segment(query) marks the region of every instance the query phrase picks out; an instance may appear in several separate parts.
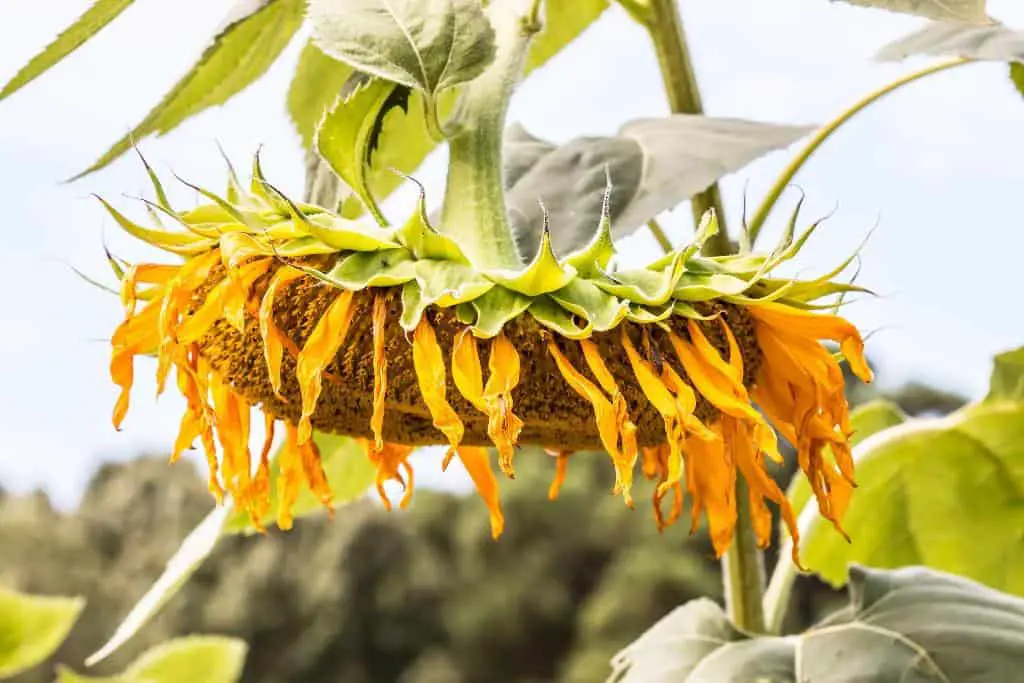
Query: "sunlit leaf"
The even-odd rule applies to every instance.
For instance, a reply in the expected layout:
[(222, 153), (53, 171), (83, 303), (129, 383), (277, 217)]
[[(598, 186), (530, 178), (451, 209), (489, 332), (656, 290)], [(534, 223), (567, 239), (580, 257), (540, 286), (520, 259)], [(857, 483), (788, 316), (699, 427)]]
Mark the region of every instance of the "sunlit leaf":
[(162, 135), (175, 128), (185, 120), (210, 107), (222, 104), (261, 77), (285, 48), (302, 23), (304, 6), (303, 0), (238, 0), (223, 28), (189, 73), (179, 81), (145, 119), (78, 177), (91, 173), (107, 165), (130, 149), (133, 143), (151, 134)]
[(911, 14), (935, 20), (977, 23), (986, 23), (988, 20), (985, 9), (985, 0), (843, 0), (851, 4), (866, 7), (882, 9), (900, 13)]
[(544, 9), (543, 28), (541, 33), (535, 37), (526, 61), (525, 72), (528, 73), (542, 65), (572, 42), (606, 10), (609, 4), (607, 0), (546, 0), (543, 4)]
[(310, 0), (309, 13), (316, 42), (325, 53), (365, 73), (419, 90), (431, 97), (436, 93), (476, 77), (493, 60), (495, 47), (494, 31), (478, 0)]
[(287, 95), (287, 106), (292, 121), (301, 137), (304, 148), (312, 149), (316, 128), (326, 113), (341, 93), (343, 87), (353, 74), (353, 68), (328, 56), (311, 40), (306, 43), (300, 55)]
[(133, 0), (98, 0), (42, 51), (30, 60), (0, 91), (0, 100), (4, 99), (43, 74), (86, 42), (119, 16), (126, 8), (132, 4)]
[(236, 683), (241, 677), (248, 648), (244, 641), (235, 638), (196, 635), (174, 639), (154, 647), (144, 653), (122, 673), (113, 677), (95, 678), (78, 674), (64, 666), (59, 669), (57, 683), (191, 683), (201, 681), (205, 683)]
[(802, 683), (862, 682), (971, 683), (1011, 680), (1018, 675), (1024, 644), (1024, 602), (959, 577), (916, 567), (887, 572), (854, 565), (849, 570), (849, 605), (802, 634), (782, 637), (746, 634), (733, 627), (720, 606), (707, 599), (696, 600), (671, 612), (613, 658), (610, 683), (737, 683), (798, 681)]
[(994, 372), (990, 400), (968, 405), (944, 418), (911, 420), (873, 434), (854, 447), (857, 486), (842, 524), (853, 541), (849, 544), (817, 516), (810, 502), (801, 513), (802, 553), (804, 564), (834, 584), (842, 583), (848, 562), (862, 562), (886, 568), (916, 563), (956, 573), (1011, 593), (1024, 595), (1024, 487), (1024, 402), (1019, 391), (1021, 350), (1002, 355)]
[(37, 666), (50, 656), (62, 643), (78, 618), (85, 605), (84, 598), (29, 595), (0, 587), (0, 679), (10, 677)]

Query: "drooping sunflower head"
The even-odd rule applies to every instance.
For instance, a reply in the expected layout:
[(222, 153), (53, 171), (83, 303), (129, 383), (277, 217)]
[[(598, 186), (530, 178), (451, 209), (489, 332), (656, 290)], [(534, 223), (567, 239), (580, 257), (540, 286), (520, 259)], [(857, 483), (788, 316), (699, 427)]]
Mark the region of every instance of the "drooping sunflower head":
[[(816, 226), (796, 237), (792, 222), (772, 253), (704, 258), (700, 247), (717, 229), (714, 215), (707, 214), (693, 242), (643, 268), (616, 270), (607, 210), (590, 243), (571, 254), (555, 255), (546, 229), (536, 255), (520, 269), (478, 268), (455, 241), (432, 227), (421, 202), (415, 214), (400, 228), (350, 221), (325, 208), (293, 202), (266, 182), (257, 162), (247, 191), (233, 179), (224, 198), (200, 189), (210, 202), (186, 212), (174, 211), (157, 183), (158, 211), (179, 224), (176, 230), (144, 228), (106, 204), (116, 221), (133, 236), (180, 257), (178, 263), (118, 265), (125, 317), (112, 336), (111, 376), (121, 389), (112, 420), (118, 427), (127, 413), (137, 355), (154, 355), (160, 391), (172, 378), (187, 404), (171, 459), (199, 441), (209, 463), (209, 487), (218, 499), (229, 494), (259, 525), (269, 506), (271, 486), (278, 487), (280, 527), (291, 526), (290, 505), (305, 485), (328, 507), (332, 497), (312, 434), (315, 429), (358, 438), (378, 471), (378, 491), (389, 479), (403, 483), (407, 505), (414, 487), (410, 455), (418, 445), (446, 444), (443, 466), (458, 456), (489, 509), (495, 537), (504, 527), (491, 451), (501, 472), (512, 477), (517, 445), (537, 445), (558, 456), (554, 498), (572, 452), (607, 451), (616, 474), (615, 490), (629, 506), (635, 469), (657, 481), (653, 504), (659, 528), (679, 518), (686, 493), (694, 526), (704, 514), (717, 553), (729, 547), (736, 518), (736, 478), (745, 478), (761, 544), (770, 543), (770, 500), (795, 536), (794, 512), (768, 470), (765, 460), (780, 461), (777, 433), (793, 445), (823, 514), (838, 525), (854, 483), (849, 421), (839, 360), (820, 341), (834, 340), (857, 377), (870, 381), (859, 331), (817, 301), (860, 288), (831, 281), (846, 265), (816, 280), (774, 279), (773, 269), (793, 257)], [(254, 406), (265, 420), (267, 441), (255, 464), (248, 445)], [(276, 482), (270, 480), (270, 445), (279, 422), (286, 434)]]

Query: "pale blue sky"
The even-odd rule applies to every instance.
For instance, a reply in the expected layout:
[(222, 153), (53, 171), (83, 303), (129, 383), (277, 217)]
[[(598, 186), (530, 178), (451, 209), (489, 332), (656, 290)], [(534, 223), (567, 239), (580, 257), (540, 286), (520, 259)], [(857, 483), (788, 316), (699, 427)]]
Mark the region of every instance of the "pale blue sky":
[[(89, 195), (96, 192), (134, 210), (127, 197), (146, 192), (145, 175), (132, 157), (69, 186), (58, 182), (81, 170), (140, 119), (199, 54), (231, 3), (206, 0), (141, 1), (72, 59), (0, 105), (0, 178), (4, 239), (0, 264), (0, 486), (17, 491), (43, 486), (65, 503), (73, 501), (85, 480), (102, 460), (128, 457), (144, 449), (163, 453), (173, 440), (182, 405), (174, 395), (152, 402), (151, 369), (141, 362), (134, 404), (123, 432), (114, 432), (108, 418), (116, 393), (107, 376), (108, 338), (120, 315), (116, 300), (79, 280), (65, 264), (105, 276), (100, 237), (129, 259), (152, 255), (121, 235)], [(801, 266), (820, 272), (848, 253), (880, 217), (879, 228), (866, 250), (860, 281), (886, 296), (853, 304), (846, 313), (863, 328), (878, 329), (868, 347), (890, 383), (916, 376), (975, 396), (983, 393), (993, 353), (1024, 342), (1024, 322), (1011, 296), (1019, 287), (1024, 231), (1019, 224), (1020, 187), (1024, 186), (1024, 103), (1008, 83), (1004, 65), (974, 65), (911, 86), (858, 119), (823, 150), (797, 179), (808, 196), (807, 218), (838, 210), (807, 249)], [(684, 0), (683, 9), (708, 113), (777, 122), (822, 123), (862, 94), (923, 62), (891, 65), (870, 61), (877, 47), (920, 24), (915, 20), (819, 0)], [(613, 8), (573, 46), (521, 87), (510, 116), (538, 135), (559, 141), (582, 134), (610, 134), (626, 120), (666, 113), (655, 61), (643, 33)], [(302, 40), (297, 40), (268, 75), (225, 107), (206, 112), (166, 137), (141, 144), (156, 169), (218, 188), (224, 179), (216, 142), (243, 168), (258, 145), (263, 144), (264, 167), (275, 184), (296, 194), (302, 190), (301, 154), (284, 110), (284, 93)], [(51, 0), (45, 4), (16, 0), (0, 6), (0, 82), (7, 78), (91, 2), (87, 0)], [(745, 183), (755, 201), (791, 154), (783, 151), (759, 162), (723, 182), (729, 218), (736, 224)], [(1012, 0), (990, 0), (990, 13), (1012, 26), (1024, 28), (1024, 5)], [(436, 198), (441, 184), (444, 158), (437, 154), (418, 175)], [(679, 240), (689, 232), (685, 206), (664, 222)], [(649, 237), (630, 240), (632, 259), (657, 254)], [(178, 190), (179, 203), (191, 201), (191, 193)]]

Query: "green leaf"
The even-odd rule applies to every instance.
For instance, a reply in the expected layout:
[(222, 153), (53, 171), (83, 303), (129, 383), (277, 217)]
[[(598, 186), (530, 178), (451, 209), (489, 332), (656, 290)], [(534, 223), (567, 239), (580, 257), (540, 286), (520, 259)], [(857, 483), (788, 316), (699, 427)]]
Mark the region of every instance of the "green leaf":
[(545, 0), (544, 5), (545, 13), (542, 32), (534, 40), (525, 64), (525, 73), (529, 73), (544, 64), (574, 40), (606, 10), (609, 4), (606, 0)]
[(1009, 74), (1011, 81), (1018, 92), (1024, 97), (1024, 63), (1018, 62), (1012, 62), (1009, 66)]
[[(89, 667), (108, 657), (136, 634), (185, 583), (213, 551), (222, 534), (251, 533), (252, 526), (247, 514), (235, 508), (230, 501), (216, 508), (188, 535), (153, 585), (133, 607), (107, 643), (85, 661)], [(375, 480), (375, 470), (363, 451), (353, 439), (314, 431), (314, 438), (320, 449), (323, 467), (334, 494), (334, 504), (350, 502), (362, 496)], [(307, 488), (303, 488), (293, 507), (293, 515), (297, 518), (323, 510), (323, 506)], [(278, 502), (276, 485), (270, 487), (271, 505), (268, 514), (262, 521), (267, 526), (276, 518)], [(271, 465), (272, 478), (279, 472), (279, 456), (275, 455)]]
[[(785, 148), (808, 133), (812, 128), (680, 114), (664, 118), (639, 120), (625, 125), (616, 137), (581, 137), (552, 149), (518, 176), (517, 182), (505, 193), (512, 225), (522, 252), (533, 253), (538, 249), (545, 216), (538, 202), (543, 202), (550, 219), (554, 252), (563, 255), (582, 248), (589, 242), (600, 224), (608, 177), (611, 181), (610, 217), (614, 236), (626, 236), (653, 218), (707, 188), (711, 184), (773, 150)], [(535, 153), (539, 151), (535, 137), (530, 142)], [(519, 131), (517, 140), (522, 140), (525, 132)]]
[(29, 595), (0, 587), (0, 679), (11, 677), (36, 666), (48, 658), (63, 642), (85, 606), (85, 599), (78, 597), (64, 597)]
[(240, 639), (217, 636), (189, 636), (171, 640), (152, 648), (144, 653), (122, 673), (113, 677), (94, 678), (80, 675), (65, 667), (59, 667), (57, 683), (192, 683), (197, 680), (206, 683), (234, 683), (241, 678), (248, 646)]
[(31, 59), (0, 91), (0, 100), (4, 99), (43, 74), (70, 54), (99, 32), (122, 13), (134, 0), (96, 0), (93, 5), (41, 52)]
[(994, 367), (990, 383), (990, 391), (985, 401), (1009, 401), (1024, 402), (1024, 347), (998, 354), (994, 360)]
[(865, 7), (882, 9), (899, 13), (910, 14), (941, 21), (962, 22), (982, 24), (989, 22), (985, 9), (985, 0), (844, 0), (850, 4)]
[(848, 562), (863, 562), (884, 567), (919, 564), (954, 572), (1011, 593), (1024, 594), (1024, 485), (1024, 402), (999, 401), (971, 405), (943, 419), (917, 419), (875, 434), (855, 447), (857, 487), (842, 523), (853, 542), (848, 544), (819, 518), (811, 505), (801, 513), (802, 555), (805, 564), (833, 584), (842, 583)]
[(317, 128), (315, 139), (316, 150), (331, 167), (356, 193), (379, 224), (386, 225), (387, 221), (377, 204), (369, 186), (368, 173), (373, 153), (378, 144), (384, 119), (391, 109), (399, 108), (407, 113), (410, 89), (392, 82), (376, 78), (361, 79), (349, 93), (340, 94), (331, 109), (327, 112)]
[(608, 681), (618, 683), (748, 683), (752, 681), (816, 683), (855, 681), (862, 683), (952, 683), (981, 683), (1010, 680), (1017, 676), (1024, 647), (1024, 602), (961, 578), (917, 567), (888, 572), (854, 566), (849, 569), (849, 605), (817, 626), (801, 634), (783, 637), (756, 637), (733, 628), (719, 606), (702, 598), (672, 612), (612, 659), (613, 672)]
[(494, 31), (478, 0), (309, 0), (309, 13), (316, 42), (325, 53), (363, 72), (425, 92), (428, 97), (479, 75), (494, 58), (495, 46)]
[(352, 67), (327, 56), (311, 39), (306, 44), (300, 54), (287, 96), (287, 107), (293, 123), (302, 139), (304, 149), (312, 149), (314, 145), (314, 137), (318, 125), (341, 93), (344, 86), (354, 74)]
[[(375, 199), (382, 201), (404, 182), (404, 178), (392, 172), (392, 167), (404, 173), (413, 173), (437, 144), (428, 132), (422, 113), (425, 105), (421, 94), (415, 90), (410, 97), (407, 114), (398, 107), (387, 113), (380, 127), (380, 142), (367, 175), (367, 183)], [(314, 128), (352, 73), (352, 67), (325, 56), (317, 47), (309, 46), (303, 52), (289, 96), (289, 110), (299, 131), (307, 145), (312, 141)], [(544, 31), (534, 40), (525, 70), (528, 74), (545, 63), (594, 21), (607, 6), (606, 0), (549, 0), (544, 3), (546, 14)], [(445, 91), (437, 97), (437, 112), (442, 121), (454, 108), (456, 91)], [(346, 205), (346, 217), (356, 217), (362, 212), (362, 203), (355, 201)], [(535, 253), (540, 238), (526, 252)]]
[(131, 148), (132, 144), (151, 134), (163, 135), (175, 128), (185, 120), (210, 107), (222, 104), (243, 90), (264, 74), (285, 48), (302, 23), (304, 3), (300, 0), (238, 0), (225, 25), (191, 71), (178, 82), (155, 108), (127, 135), (116, 143), (98, 161), (74, 178), (79, 178), (106, 166)]
[(988, 61), (1011, 62), (1024, 62), (1024, 32), (1011, 29), (999, 24), (976, 26), (967, 24), (935, 22), (928, 24), (923, 28), (884, 46), (876, 55), (877, 59), (884, 61), (898, 61), (909, 57), (921, 55), (962, 57)]

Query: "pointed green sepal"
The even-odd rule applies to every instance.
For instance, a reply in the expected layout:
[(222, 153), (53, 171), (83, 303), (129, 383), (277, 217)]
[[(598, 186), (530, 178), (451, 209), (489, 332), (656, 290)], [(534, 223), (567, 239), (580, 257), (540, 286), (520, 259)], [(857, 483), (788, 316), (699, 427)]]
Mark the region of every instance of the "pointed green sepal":
[(628, 304), (616, 297), (602, 290), (589, 280), (576, 278), (563, 288), (551, 294), (551, 298), (566, 310), (588, 320), (595, 330), (604, 331), (614, 328), (624, 319), (629, 309)]
[[(583, 339), (591, 336), (593, 329), (593, 324), (581, 316), (577, 316), (565, 309), (548, 296), (542, 296), (533, 300), (528, 309), (529, 314), (542, 325), (564, 337), (571, 339)], [(583, 327), (578, 326), (580, 322), (584, 323)]]
[(509, 289), (530, 297), (538, 296), (559, 290), (564, 287), (576, 277), (576, 270), (573, 266), (560, 264), (552, 249), (549, 230), (545, 229), (542, 235), (540, 246), (532, 262), (521, 271), (506, 269), (487, 270), (484, 274), (491, 280)]

